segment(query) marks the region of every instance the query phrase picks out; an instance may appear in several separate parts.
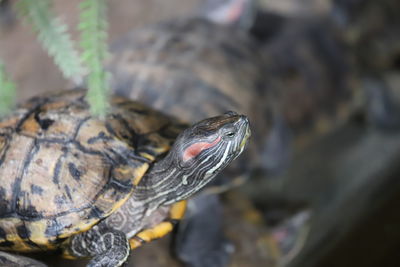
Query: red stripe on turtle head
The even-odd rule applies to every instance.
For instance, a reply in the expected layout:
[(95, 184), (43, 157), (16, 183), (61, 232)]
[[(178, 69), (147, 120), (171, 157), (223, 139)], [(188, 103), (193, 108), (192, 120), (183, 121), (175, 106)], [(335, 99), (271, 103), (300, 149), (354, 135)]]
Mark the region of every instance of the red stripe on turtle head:
[(201, 142), (195, 143), (186, 148), (184, 152), (183, 153), (183, 161), (185, 162), (195, 157), (200, 154), (203, 150), (210, 148), (216, 145), (221, 139), (221, 137), (220, 136), (210, 143), (206, 142)]

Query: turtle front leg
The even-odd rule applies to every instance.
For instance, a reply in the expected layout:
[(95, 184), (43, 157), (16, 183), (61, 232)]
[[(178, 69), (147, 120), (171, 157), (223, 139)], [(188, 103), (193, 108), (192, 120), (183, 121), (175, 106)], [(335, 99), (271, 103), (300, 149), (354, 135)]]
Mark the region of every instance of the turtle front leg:
[(172, 231), (175, 224), (182, 219), (186, 210), (187, 203), (186, 199), (173, 204), (170, 209), (168, 219), (158, 224), (151, 228), (145, 229), (138, 233), (129, 240), (131, 249), (135, 249), (143, 245), (143, 244), (162, 237), (166, 235)]
[(71, 237), (66, 244), (64, 250), (64, 256), (67, 258), (82, 258), (93, 257), (87, 266), (94, 267), (106, 267), (122, 266), (127, 260), (130, 252), (130, 248), (128, 240), (126, 236), (123, 232), (116, 230), (100, 224), (93, 227), (89, 230)]
[(48, 266), (40, 262), (30, 258), (18, 255), (15, 255), (8, 253), (0, 251), (0, 266), (8, 266), (13, 267), (11, 266), (20, 267), (46, 267)]

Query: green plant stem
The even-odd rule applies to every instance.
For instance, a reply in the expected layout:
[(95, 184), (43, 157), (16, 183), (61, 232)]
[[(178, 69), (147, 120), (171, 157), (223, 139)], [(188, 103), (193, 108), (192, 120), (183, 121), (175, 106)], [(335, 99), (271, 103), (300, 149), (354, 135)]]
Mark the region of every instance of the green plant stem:
[(106, 0), (85, 0), (80, 5), (80, 18), (79, 29), (81, 33), (81, 47), (83, 50), (82, 59), (90, 71), (87, 78), (87, 85), (89, 89), (87, 96), (87, 99), (91, 107), (92, 114), (102, 117), (106, 115), (108, 105), (108, 91), (109, 87), (108, 78), (109, 74), (104, 71), (103, 63), (107, 55), (107, 33), (106, 4)]
[(16, 92), (15, 85), (7, 75), (5, 71), (5, 69), (4, 65), (0, 62), (0, 117), (7, 115), (12, 109), (14, 107), (16, 98)]

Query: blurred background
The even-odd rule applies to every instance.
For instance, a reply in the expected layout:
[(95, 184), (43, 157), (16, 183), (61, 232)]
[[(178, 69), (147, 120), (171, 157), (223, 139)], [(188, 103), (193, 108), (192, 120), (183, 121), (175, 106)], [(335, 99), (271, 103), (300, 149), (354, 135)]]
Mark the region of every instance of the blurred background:
[[(216, 35), (227, 39), (237, 47), (250, 45), (245, 50), (255, 53), (228, 64), (207, 62), (207, 67), (216, 78), (221, 80), (230, 75), (238, 78), (232, 80), (239, 89), (223, 91), (239, 102), (239, 106), (252, 115), (254, 154), (242, 162), (262, 162), (250, 170), (250, 178), (240, 185), (223, 193), (221, 208), (208, 210), (205, 216), (217, 213), (221, 221), (194, 225), (198, 227), (212, 227), (218, 224), (223, 236), (222, 260), (206, 264), (202, 261), (196, 261), (191, 249), (186, 263), (182, 263), (182, 256), (191, 245), (182, 241), (179, 249), (171, 236), (146, 245), (133, 252), (129, 264), (136, 266), (288, 266), (293, 267), (400, 266), (397, 255), (400, 248), (400, 214), (397, 209), (400, 202), (400, 108), (400, 2), (396, 0), (264, 0), (255, 1), (236, 0), (121, 0), (108, 2), (109, 42), (114, 43), (133, 30), (139, 30), (151, 24), (178, 20), (182, 23), (191, 18), (204, 17), (218, 24), (223, 24), (229, 34), (223, 34), (224, 28), (218, 29)], [(17, 86), (18, 102), (40, 93), (72, 87), (38, 42), (30, 27), (16, 18), (12, 1), (2, 0), (0, 8), (0, 57)], [(78, 0), (63, 1), (54, 0), (54, 9), (70, 27), (73, 37), (77, 39)], [(51, 266), (84, 266), (85, 261), (70, 262), (51, 255), (38, 256)], [(255, 90), (246, 89), (246, 84), (259, 84), (259, 80), (247, 82), (242, 79), (261, 79), (263, 84)], [(234, 15), (232, 20), (224, 21), (218, 13), (219, 9)], [(218, 46), (215, 55), (227, 53), (228, 47)], [(238, 9), (229, 4), (245, 2), (246, 8)], [(212, 40), (200, 39), (200, 43), (211, 44)], [(258, 149), (264, 145), (268, 146), (261, 154)], [(210, 202), (212, 208), (221, 204)], [(240, 37), (229, 33), (233, 29)], [(221, 89), (226, 85), (215, 82)], [(120, 60), (114, 60), (112, 64), (118, 65)], [(272, 112), (266, 111), (271, 106)]]

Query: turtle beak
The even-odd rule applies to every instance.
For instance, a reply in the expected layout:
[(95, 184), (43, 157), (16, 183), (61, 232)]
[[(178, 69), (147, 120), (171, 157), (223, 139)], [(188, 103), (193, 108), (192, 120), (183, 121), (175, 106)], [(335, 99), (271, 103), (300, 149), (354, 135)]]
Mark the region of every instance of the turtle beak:
[(243, 115), (240, 115), (238, 121), (239, 129), (242, 129), (243, 135), (241, 142), (239, 146), (240, 150), (243, 150), (246, 145), (248, 142), (249, 137), (251, 136), (250, 123), (247, 117)]

